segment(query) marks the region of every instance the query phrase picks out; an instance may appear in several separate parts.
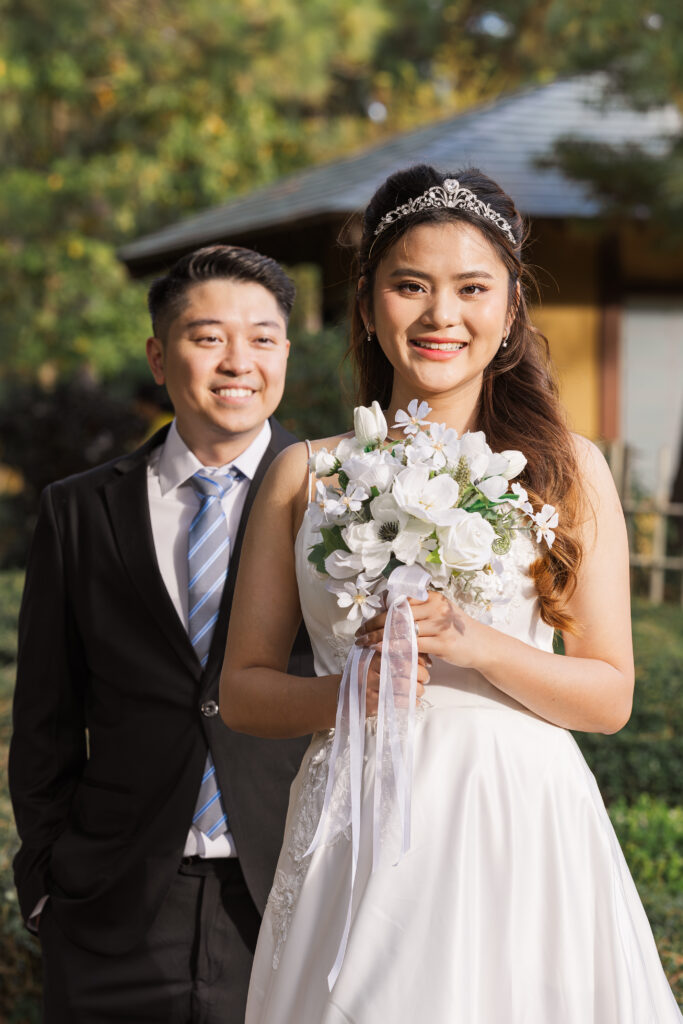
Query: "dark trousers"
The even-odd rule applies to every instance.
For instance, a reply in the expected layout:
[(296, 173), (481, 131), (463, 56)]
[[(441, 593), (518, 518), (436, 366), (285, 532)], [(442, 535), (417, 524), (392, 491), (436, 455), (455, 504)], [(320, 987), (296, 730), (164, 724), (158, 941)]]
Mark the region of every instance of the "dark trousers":
[(39, 927), (43, 959), (43, 996), (44, 1024), (183, 1024), (243, 1024), (251, 965), (261, 919), (248, 891), (237, 859), (220, 859), (182, 864), (142, 945), (121, 956), (103, 956), (70, 943), (55, 921), (48, 900)]

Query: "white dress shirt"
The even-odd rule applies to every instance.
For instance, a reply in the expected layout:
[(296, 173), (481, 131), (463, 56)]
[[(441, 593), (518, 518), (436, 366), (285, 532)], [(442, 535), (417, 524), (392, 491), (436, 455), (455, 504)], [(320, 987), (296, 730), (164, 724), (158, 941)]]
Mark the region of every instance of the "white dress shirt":
[[(221, 498), (231, 542), (236, 538), (249, 486), (271, 438), (271, 429), (267, 420), (255, 440), (233, 462), (221, 467), (205, 467), (182, 440), (174, 420), (163, 444), (152, 453), (148, 466), (148, 494), (153, 540), (161, 576), (184, 628), (188, 631), (188, 538), (190, 525), (200, 505), (200, 498), (189, 481), (198, 469), (203, 469), (207, 475), (225, 474), (229, 468), (238, 468), (244, 476)], [(184, 856), (221, 857), (237, 855), (234, 839), (229, 831), (212, 840), (191, 826), (184, 850)]]

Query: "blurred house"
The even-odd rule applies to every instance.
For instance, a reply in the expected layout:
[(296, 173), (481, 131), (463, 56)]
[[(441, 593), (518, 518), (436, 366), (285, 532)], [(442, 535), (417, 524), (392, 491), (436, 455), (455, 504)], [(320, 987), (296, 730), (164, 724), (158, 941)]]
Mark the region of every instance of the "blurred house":
[(310, 263), (320, 267), (322, 320), (340, 322), (347, 312), (353, 243), (359, 232), (359, 212), (388, 173), (420, 161), (450, 172), (467, 165), (478, 166), (508, 190), (533, 226), (525, 258), (539, 270), (540, 300), (534, 320), (548, 337), (560, 376), (563, 395), (574, 429), (593, 438), (625, 440), (643, 454), (643, 483), (648, 484), (655, 452), (662, 443), (671, 443), (677, 456), (683, 425), (683, 245), (666, 247), (645, 218), (617, 224), (602, 217), (599, 201), (584, 186), (538, 164), (559, 137), (569, 135), (619, 145), (640, 144), (666, 157), (667, 138), (681, 129), (680, 115), (673, 106), (641, 113), (616, 100), (603, 102), (604, 75), (589, 75), (530, 88), (465, 113), (394, 138), (357, 155), (295, 174), (233, 201), (184, 220), (123, 247), (118, 254), (135, 277), (159, 271), (184, 252), (209, 243), (226, 242), (253, 247), (290, 265)]

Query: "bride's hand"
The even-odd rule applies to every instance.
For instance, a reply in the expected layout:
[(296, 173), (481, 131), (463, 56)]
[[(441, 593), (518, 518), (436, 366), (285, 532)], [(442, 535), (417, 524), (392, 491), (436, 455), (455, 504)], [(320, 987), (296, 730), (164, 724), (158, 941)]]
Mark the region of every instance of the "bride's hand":
[[(381, 652), (376, 652), (370, 665), (368, 676), (366, 698), (366, 716), (370, 717), (377, 715), (380, 675)], [(431, 664), (431, 656), (421, 653), (418, 657), (417, 676), (417, 699), (424, 695), (425, 687), (429, 682), (429, 668)]]
[[(441, 592), (430, 590), (426, 601), (409, 600), (417, 630), (417, 643), (419, 654), (435, 656), (449, 663), (462, 667), (476, 667), (477, 654), (480, 649), (482, 624), (473, 619), (450, 601)], [(358, 631), (356, 643), (363, 646), (381, 646), (387, 614), (383, 612), (366, 621)]]

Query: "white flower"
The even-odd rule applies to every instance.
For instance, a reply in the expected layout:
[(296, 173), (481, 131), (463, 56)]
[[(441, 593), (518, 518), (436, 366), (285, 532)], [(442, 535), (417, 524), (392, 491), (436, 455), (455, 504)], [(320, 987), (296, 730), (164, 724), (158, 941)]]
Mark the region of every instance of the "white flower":
[(335, 455), (331, 453), (325, 448), (321, 449), (313, 453), (309, 459), (309, 467), (315, 475), (323, 477), (333, 475), (336, 471), (339, 464)]
[(355, 437), (345, 437), (340, 440), (333, 453), (339, 462), (343, 463), (347, 460), (362, 453), (363, 449)]
[(481, 431), (475, 432), (466, 432), (460, 440), (460, 452), (467, 460), (470, 470), (471, 479), (475, 483), (484, 477), (487, 473), (492, 452), (485, 439), (485, 434)]
[(421, 520), (433, 523), (444, 524), (450, 521), (450, 515), (458, 499), (459, 487), (455, 480), (447, 474), (440, 474), (430, 479), (429, 470), (426, 466), (413, 466), (402, 470), (396, 477), (392, 490), (398, 505), (409, 514)]
[(433, 525), (411, 517), (399, 507), (392, 494), (386, 493), (380, 495), (371, 501), (370, 508), (373, 520), (378, 525), (378, 536), (391, 544), (392, 553), (400, 561), (407, 565), (411, 565), (418, 559), (425, 541), (433, 531)]
[(406, 446), (406, 461), (412, 465), (429, 463), (431, 469), (436, 470), (441, 469), (448, 465), (456, 465), (460, 455), (460, 447), (457, 432), (450, 428), (446, 428), (445, 424), (431, 424), (429, 432), (419, 431), (415, 436), (413, 444)]
[(399, 460), (393, 457), (389, 451), (375, 451), (368, 453), (362, 452), (344, 461), (341, 468), (348, 478), (349, 482), (363, 488), (369, 493), (374, 486), (381, 493), (389, 490), (397, 473), (403, 468)]
[[(451, 428), (447, 428), (445, 424), (431, 424), (429, 432), (435, 454), (435, 460), (442, 456), (444, 463), (453, 466), (459, 461), (461, 450), (460, 440), (457, 431)], [(435, 467), (439, 462), (435, 461)]]
[(532, 517), (535, 525), (537, 541), (540, 542), (543, 538), (550, 549), (555, 539), (554, 529), (558, 524), (559, 518), (554, 506), (548, 504), (544, 504), (541, 511)]
[(336, 579), (345, 579), (358, 574), (363, 568), (363, 563), (360, 555), (341, 549), (337, 549), (325, 558), (325, 570), (328, 575)]
[(326, 503), (325, 509), (328, 515), (339, 517), (344, 516), (350, 512), (358, 512), (361, 508), (363, 502), (369, 498), (369, 494), (365, 489), (350, 483), (348, 489), (345, 493), (341, 493), (336, 500), (329, 499)]
[(404, 445), (404, 460), (406, 465), (411, 466), (425, 466), (436, 469), (437, 465), (433, 464), (434, 450), (430, 444), (427, 435), (420, 431), (415, 437), (414, 442)]
[[(533, 516), (533, 508), (531, 504), (528, 500), (528, 492), (518, 483), (513, 483), (511, 486), (511, 490), (517, 497), (516, 507), (517, 507), (528, 515)], [(513, 504), (512, 500), (508, 499), (510, 504)]]
[(373, 520), (380, 525), (396, 524), (397, 532), (405, 526), (408, 521), (408, 515), (399, 507), (392, 493), (381, 493), (370, 502), (370, 510)]
[(406, 435), (412, 434), (416, 434), (420, 426), (426, 425), (428, 421), (424, 418), (432, 411), (427, 402), (421, 402), (418, 404), (418, 399), (413, 399), (409, 404), (407, 413), (403, 410), (398, 410), (396, 414), (396, 422), (392, 425), (396, 428), (401, 428)]
[(404, 527), (397, 535), (392, 542), (392, 549), (396, 558), (406, 565), (411, 565), (418, 561), (424, 552), (425, 557), (435, 545), (435, 541), (430, 538), (433, 531), (433, 523), (425, 524), (423, 521), (411, 518)]
[(495, 476), (506, 476), (509, 465), (508, 460), (501, 453), (492, 453), (489, 457), (488, 464), (485, 471), (482, 475), (483, 479)]
[(312, 524), (316, 529), (323, 525), (328, 523), (330, 519), (334, 514), (334, 509), (339, 505), (337, 492), (330, 488), (326, 487), (322, 481), (317, 481), (316, 486), (316, 498), (308, 505), (308, 513)]
[(351, 622), (370, 618), (382, 608), (383, 600), (380, 593), (371, 593), (373, 583), (361, 574), (355, 582), (351, 581), (328, 583), (327, 590), (336, 595), (338, 605), (343, 608), (350, 608), (347, 617)]
[(455, 509), (453, 520), (448, 526), (438, 527), (436, 531), (440, 545), (438, 550), (442, 563), (450, 569), (465, 571), (479, 570), (490, 563), (492, 555), (492, 544), (496, 536), (492, 526), (476, 512), (467, 512), (463, 509)]
[(354, 409), (354, 429), (356, 437), (362, 447), (379, 444), (387, 437), (388, 429), (385, 417), (378, 402), (374, 401), (370, 408), (361, 406)]
[(370, 521), (362, 524), (353, 524), (344, 528), (342, 532), (343, 539), (352, 554), (359, 556), (364, 570), (371, 575), (377, 576), (385, 568), (391, 557), (392, 545), (391, 540), (384, 540), (380, 534), (381, 524)]
[(491, 501), (495, 502), (502, 500), (502, 495), (508, 491), (508, 480), (503, 476), (493, 476), (482, 481), (477, 485), (479, 490)]
[(521, 451), (515, 450), (506, 450), (501, 453), (508, 462), (508, 466), (507, 470), (501, 470), (501, 475), (505, 476), (508, 480), (518, 476), (523, 471), (528, 461)]

